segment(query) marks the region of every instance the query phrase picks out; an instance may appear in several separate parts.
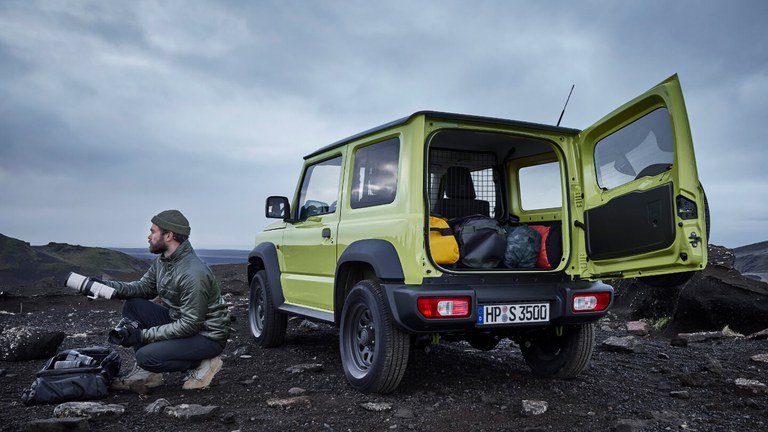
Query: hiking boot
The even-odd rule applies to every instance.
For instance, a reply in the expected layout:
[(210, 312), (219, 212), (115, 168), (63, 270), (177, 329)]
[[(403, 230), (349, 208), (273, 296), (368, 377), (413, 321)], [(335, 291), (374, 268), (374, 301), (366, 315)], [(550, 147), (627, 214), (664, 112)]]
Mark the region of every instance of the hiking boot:
[(207, 388), (218, 371), (222, 368), (223, 362), (219, 356), (212, 358), (203, 360), (197, 368), (190, 371), (188, 376), (183, 385), (184, 390), (200, 389)]
[(130, 390), (133, 388), (153, 388), (162, 385), (164, 381), (162, 373), (155, 373), (144, 370), (137, 365), (131, 372), (124, 376), (115, 378), (110, 386), (110, 389), (115, 390)]

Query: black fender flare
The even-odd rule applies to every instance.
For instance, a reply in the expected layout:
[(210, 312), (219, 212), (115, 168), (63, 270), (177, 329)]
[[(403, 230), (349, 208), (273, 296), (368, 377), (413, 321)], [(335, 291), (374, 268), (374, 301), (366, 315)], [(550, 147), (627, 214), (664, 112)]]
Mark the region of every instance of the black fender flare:
[[(396, 249), (390, 242), (380, 239), (367, 239), (353, 242), (346, 248), (337, 261), (334, 284), (334, 322), (339, 325), (341, 312), (344, 304), (345, 267), (348, 262), (360, 262), (369, 264), (373, 269), (378, 279), (382, 281), (392, 281), (401, 282), (405, 280), (403, 269)], [(387, 304), (389, 300), (387, 295)]]
[(275, 244), (269, 242), (265, 242), (257, 245), (248, 255), (248, 282), (249, 288), (253, 278), (258, 271), (264, 269), (266, 273), (275, 308), (282, 306), (285, 301), (280, 280), (281, 273)]

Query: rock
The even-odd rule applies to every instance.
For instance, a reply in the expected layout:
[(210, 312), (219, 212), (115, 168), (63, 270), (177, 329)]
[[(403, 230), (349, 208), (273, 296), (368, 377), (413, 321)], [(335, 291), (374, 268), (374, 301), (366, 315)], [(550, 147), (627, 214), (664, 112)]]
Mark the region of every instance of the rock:
[(306, 396), (297, 396), (295, 397), (281, 399), (275, 398), (267, 400), (267, 404), (269, 407), (282, 408), (290, 408), (299, 406), (310, 407), (311, 405), (310, 399)]
[(641, 279), (631, 279), (619, 281), (612, 281), (616, 295), (612, 309), (616, 313), (628, 320), (647, 319), (659, 319), (671, 316), (667, 329), (670, 333), (720, 329), (727, 324), (738, 332), (749, 333), (766, 328), (766, 316), (768, 316), (768, 284), (744, 277), (734, 268), (735, 254), (730, 250), (721, 246), (709, 245), (708, 250), (709, 264), (703, 271), (698, 272), (682, 285), (665, 287), (653, 287)]
[(88, 418), (82, 417), (75, 417), (73, 418), (54, 418), (30, 421), (26, 426), (26, 430), (31, 431), (49, 432), (70, 431), (86, 431), (90, 430), (90, 426)]
[(125, 411), (124, 405), (112, 404), (108, 405), (102, 402), (87, 402), (68, 402), (60, 404), (54, 408), (54, 416), (58, 418), (69, 417), (84, 417), (92, 419), (96, 419), (113, 418), (121, 416)]
[(760, 353), (762, 354), (757, 354), (752, 356), (750, 359), (755, 362), (759, 362), (768, 363), (768, 353)]
[(300, 325), (299, 327), (304, 329), (313, 330), (317, 330), (321, 327), (318, 324), (308, 320), (303, 320)]
[(244, 355), (248, 355), (249, 351), (249, 347), (247, 346), (240, 346), (233, 350), (232, 355), (234, 357), (240, 357)]
[(705, 387), (707, 381), (703, 375), (698, 373), (687, 373), (680, 376), (680, 381), (683, 386), (697, 388)]
[(679, 399), (690, 399), (690, 395), (688, 391), (671, 391), (669, 394), (671, 397)]
[(768, 328), (765, 329), (760, 331), (749, 335), (749, 336), (746, 337), (749, 339), (758, 339), (756, 340), (768, 339)]
[(66, 334), (60, 331), (53, 331), (37, 327), (23, 326), (19, 326), (6, 329), (0, 333), (0, 360), (7, 361), (26, 361), (36, 359), (42, 359), (54, 356)]
[(323, 368), (323, 364), (299, 364), (285, 369), (285, 372), (296, 374), (307, 372), (320, 372)]
[(415, 417), (413, 412), (409, 409), (405, 408), (400, 408), (395, 412), (394, 416), (395, 418), (408, 419), (412, 419)]
[(619, 419), (613, 429), (617, 432), (640, 432), (645, 430), (649, 425), (649, 421), (630, 419)]
[(630, 336), (622, 337), (611, 336), (602, 343), (603, 346), (610, 351), (626, 353), (635, 353), (642, 352), (642, 347), (637, 342), (634, 336)]
[(378, 412), (382, 412), (391, 410), (393, 406), (389, 403), (383, 402), (367, 402), (360, 405), (363, 409), (369, 411)]
[(687, 347), (688, 345), (688, 340), (684, 338), (682, 338), (678, 336), (671, 339), (670, 344), (671, 346), (680, 347)]
[(164, 398), (160, 398), (150, 404), (145, 408), (145, 412), (152, 414), (159, 414), (163, 412), (166, 407), (170, 406), (170, 402)]
[(703, 369), (714, 373), (718, 375), (724, 375), (724, 369), (721, 363), (715, 358), (710, 355), (706, 355), (707, 363), (702, 367)]
[(305, 389), (297, 387), (294, 387), (288, 390), (288, 394), (292, 396), (298, 396), (302, 395), (307, 392), (306, 391)]
[(522, 400), (521, 414), (527, 417), (535, 416), (544, 414), (548, 408), (548, 404), (546, 401), (528, 400)]
[(735, 380), (735, 384), (740, 392), (747, 394), (768, 394), (768, 386), (761, 382), (754, 380), (747, 379), (743, 378), (738, 378)]
[(684, 339), (689, 343), (693, 343), (702, 342), (714, 339), (719, 339), (724, 337), (722, 331), (714, 331), (710, 332), (683, 333), (678, 334), (678, 337)]
[(631, 321), (627, 323), (627, 332), (632, 335), (641, 336), (646, 336), (650, 334), (650, 326), (646, 322), (642, 321)]
[(190, 421), (201, 421), (209, 418), (218, 412), (220, 407), (211, 405), (205, 406), (194, 404), (182, 404), (177, 406), (168, 406), (164, 408), (163, 413), (170, 417)]

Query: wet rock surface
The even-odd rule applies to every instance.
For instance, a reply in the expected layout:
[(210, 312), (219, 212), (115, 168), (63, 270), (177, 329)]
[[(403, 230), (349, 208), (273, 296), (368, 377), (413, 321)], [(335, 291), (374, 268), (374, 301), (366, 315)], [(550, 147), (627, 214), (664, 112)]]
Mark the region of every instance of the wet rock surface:
[[(302, 319), (290, 319), (284, 346), (263, 350), (255, 344), (248, 329), (247, 310), (248, 302), (245, 265), (213, 266), (231, 306), (234, 332), (224, 352), (224, 366), (208, 390), (182, 391), (183, 373), (165, 374), (166, 384), (140, 395), (131, 391), (111, 392), (102, 404), (123, 406), (123, 415), (106, 419), (66, 420), (74, 430), (199, 431), (223, 430), (382, 431), (412, 430), (425, 431), (466, 430), (489, 431), (641, 431), (674, 430), (720, 431), (768, 430), (768, 395), (765, 391), (768, 373), (768, 341), (758, 333), (723, 331), (723, 327), (695, 328), (677, 332), (655, 327), (658, 318), (650, 319), (648, 336), (630, 335), (628, 323), (647, 317), (626, 315), (619, 309), (596, 324), (596, 344), (590, 368), (574, 380), (551, 380), (534, 376), (525, 364), (517, 346), (505, 339), (492, 351), (478, 351), (466, 343), (443, 343), (428, 351), (412, 350), (407, 372), (398, 391), (389, 395), (364, 395), (352, 389), (346, 382), (339, 358), (337, 329), (324, 324), (306, 325)], [(120, 301), (91, 301), (69, 292), (37, 298), (34, 289), (26, 286), (27, 293), (16, 291), (12, 297), (0, 297), (1, 325), (8, 327), (27, 325), (65, 332), (66, 336), (59, 349), (106, 344), (107, 333), (119, 319)], [(0, 363), (0, 431), (25, 430), (56, 422), (52, 415), (55, 405), (23, 406), (19, 394), (30, 385), (46, 359)], [(192, 421), (165, 414), (167, 408), (183, 406), (213, 407)], [(616, 351), (603, 343), (611, 338), (632, 338), (634, 349)], [(121, 349), (124, 371), (130, 370), (133, 359), (131, 350)], [(678, 337), (685, 345), (671, 343), (678, 333), (709, 333), (705, 335)]]

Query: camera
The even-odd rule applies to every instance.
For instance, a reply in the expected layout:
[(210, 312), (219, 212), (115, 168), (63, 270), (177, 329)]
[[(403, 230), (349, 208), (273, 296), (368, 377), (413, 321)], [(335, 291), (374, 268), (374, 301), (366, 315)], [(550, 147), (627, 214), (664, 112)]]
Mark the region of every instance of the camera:
[(99, 297), (107, 299), (111, 299), (115, 295), (115, 290), (95, 279), (70, 272), (65, 279), (65, 286), (69, 288), (77, 290), (84, 295), (91, 299), (95, 299)]
[(125, 318), (124, 318), (108, 333), (108, 342), (112, 344), (119, 345), (128, 335), (128, 327), (135, 329), (139, 329), (139, 323), (135, 321)]
[(75, 350), (70, 350), (66, 356), (63, 360), (59, 360), (54, 363), (54, 369), (65, 369), (91, 366), (96, 364), (95, 358), (82, 354)]

